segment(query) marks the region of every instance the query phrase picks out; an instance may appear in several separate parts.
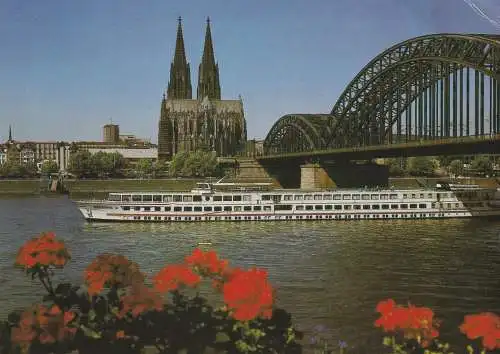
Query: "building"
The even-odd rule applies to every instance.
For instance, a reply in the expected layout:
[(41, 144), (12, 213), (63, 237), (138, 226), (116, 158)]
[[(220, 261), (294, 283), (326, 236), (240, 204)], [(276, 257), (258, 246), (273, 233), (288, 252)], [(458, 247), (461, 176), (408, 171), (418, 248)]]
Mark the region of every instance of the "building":
[(119, 131), (119, 126), (115, 124), (107, 124), (103, 126), (103, 142), (112, 144), (116, 144), (119, 143), (120, 138)]
[(179, 17), (174, 58), (170, 70), (170, 77), (167, 90), (167, 95), (164, 94), (161, 104), (158, 137), (158, 160), (170, 160), (176, 153), (184, 151), (188, 152), (200, 149), (208, 149), (216, 152), (218, 156), (231, 156), (244, 147), (246, 140), (246, 124), (241, 96), (239, 100), (222, 100), (219, 79), (219, 67), (215, 60), (209, 18), (207, 21), (204, 48), (198, 74), (197, 98), (193, 100), (190, 72), (190, 66), (187, 62), (184, 45), (181, 20)]
[(120, 135), (119, 138), (120, 143), (121, 143), (128, 146), (141, 146), (148, 147), (152, 145), (150, 141), (151, 140), (136, 137), (135, 135), (125, 134), (127, 135)]

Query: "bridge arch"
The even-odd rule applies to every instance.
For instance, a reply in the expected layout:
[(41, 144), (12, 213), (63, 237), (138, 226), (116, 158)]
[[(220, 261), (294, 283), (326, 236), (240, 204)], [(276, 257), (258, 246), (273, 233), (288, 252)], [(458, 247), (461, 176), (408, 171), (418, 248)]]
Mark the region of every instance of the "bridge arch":
[(335, 126), (336, 119), (331, 115), (327, 114), (288, 114), (283, 116), (274, 124), (264, 140), (264, 154), (288, 153), (326, 149), (328, 139), (331, 133), (331, 127)]
[[(485, 96), (484, 75), (488, 77), (489, 85), (489, 133), (494, 134), (500, 132), (500, 36), (481, 34), (436, 34), (413, 38), (395, 45), (376, 57), (362, 69), (346, 88), (332, 108), (331, 115), (338, 119), (330, 121), (329, 134), (324, 143), (329, 148), (337, 148), (370, 145), (392, 142), (395, 130), (398, 139), (411, 140), (417, 138), (431, 139), (456, 136), (485, 134), (484, 96), (482, 109), (476, 110), (473, 127), (469, 118), (470, 109), (466, 113), (466, 122), (463, 115), (465, 103), (461, 101), (464, 96), (464, 87), (466, 86), (469, 101), (469, 84), (472, 68), (475, 94)], [(419, 105), (431, 105), (425, 108), (419, 107), (420, 112), (425, 111), (426, 116), (413, 117), (402, 119), (402, 113), (415, 107), (417, 99), (424, 95), (428, 98), (418, 102)], [(476, 108), (478, 104), (477, 96), (474, 103)], [(456, 94), (460, 87), (460, 99)], [(453, 99), (453, 110), (449, 107)], [(467, 85), (463, 85), (465, 76)]]

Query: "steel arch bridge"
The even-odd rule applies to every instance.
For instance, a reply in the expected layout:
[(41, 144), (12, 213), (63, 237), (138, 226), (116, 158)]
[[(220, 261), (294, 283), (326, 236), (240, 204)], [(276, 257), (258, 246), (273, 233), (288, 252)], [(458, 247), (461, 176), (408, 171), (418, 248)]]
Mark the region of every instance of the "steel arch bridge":
[(273, 125), (264, 142), (264, 155), (277, 154), (402, 143), (418, 140), (432, 140), (468, 136), (492, 135), (500, 133), (500, 36), (485, 34), (433, 34), (406, 40), (386, 50), (366, 65), (348, 85), (335, 104), (330, 114), (289, 114), (282, 117)]

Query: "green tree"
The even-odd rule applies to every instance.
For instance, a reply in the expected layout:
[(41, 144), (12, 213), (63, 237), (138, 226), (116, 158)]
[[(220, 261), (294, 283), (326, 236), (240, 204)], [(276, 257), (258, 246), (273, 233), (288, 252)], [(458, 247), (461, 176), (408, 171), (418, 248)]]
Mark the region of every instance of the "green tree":
[(452, 161), (451, 162), (448, 167), (449, 173), (456, 176), (463, 175), (464, 173), (464, 165), (463, 161), (457, 159)]
[(182, 171), (184, 170), (184, 166), (188, 155), (186, 152), (181, 152), (176, 154), (175, 154), (170, 164), (169, 173), (173, 176), (182, 176)]
[(170, 173), (172, 176), (193, 177), (205, 177), (220, 176), (222, 172), (221, 166), (217, 163), (217, 157), (212, 152), (208, 151), (198, 150), (198, 151), (187, 153), (180, 153), (175, 155), (170, 165)]
[(471, 163), (471, 169), (482, 175), (486, 175), (491, 176), (493, 173), (493, 165), (488, 156), (481, 155), (476, 157), (475, 157), (473, 161)]
[(41, 166), (41, 170), (42, 174), (50, 175), (51, 174), (59, 172), (59, 167), (56, 161), (52, 160), (47, 160), (49, 161), (44, 161)]
[(154, 169), (153, 160), (144, 158), (139, 160), (136, 165), (136, 170), (139, 176), (142, 178), (145, 176), (151, 175), (153, 173)]
[(88, 151), (78, 151), (72, 154), (71, 154), (68, 165), (68, 170), (77, 177), (90, 176), (95, 172), (92, 169), (92, 154)]
[(402, 159), (391, 158), (386, 160), (386, 164), (388, 167), (390, 176), (402, 176), (406, 173), (403, 167), (403, 163)]
[(414, 157), (409, 160), (409, 166), (408, 171), (411, 175), (416, 176), (433, 176), (437, 167), (437, 161), (429, 157)]

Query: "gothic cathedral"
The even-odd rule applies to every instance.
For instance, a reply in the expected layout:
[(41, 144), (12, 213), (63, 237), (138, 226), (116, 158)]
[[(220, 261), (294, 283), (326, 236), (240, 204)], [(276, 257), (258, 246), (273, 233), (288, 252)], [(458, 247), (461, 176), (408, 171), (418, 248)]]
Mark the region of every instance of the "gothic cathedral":
[(190, 66), (187, 62), (185, 52), (181, 21), (179, 17), (174, 58), (170, 70), (170, 79), (168, 84), (167, 95), (163, 95), (159, 124), (158, 143), (158, 160), (169, 161), (176, 153), (193, 151), (201, 149), (215, 151), (218, 156), (233, 156), (246, 142), (246, 124), (242, 100), (221, 100), (221, 89), (219, 81), (219, 68), (215, 60), (209, 18), (207, 23), (203, 54), (198, 74), (197, 99), (193, 99), (190, 72)]

